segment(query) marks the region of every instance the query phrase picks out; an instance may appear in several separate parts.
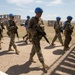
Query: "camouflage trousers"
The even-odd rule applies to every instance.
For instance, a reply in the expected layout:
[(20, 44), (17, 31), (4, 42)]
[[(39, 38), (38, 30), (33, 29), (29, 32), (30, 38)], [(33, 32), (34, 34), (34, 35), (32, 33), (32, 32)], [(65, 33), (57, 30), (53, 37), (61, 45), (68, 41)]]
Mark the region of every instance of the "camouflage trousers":
[(1, 38), (2, 38), (0, 34), (0, 50), (1, 48)]
[(10, 50), (12, 45), (16, 50), (15, 39), (15, 34), (13, 33), (14, 34), (10, 34), (9, 38), (10, 36), (10, 38), (9, 48)]
[(57, 39), (58, 37), (59, 42), (63, 45), (62, 37), (61, 36), (61, 32), (57, 32), (59, 33), (55, 33), (55, 35), (52, 41), (53, 44)]
[(37, 36), (36, 38), (32, 39), (32, 45), (33, 43), (32, 49), (30, 55), (31, 60), (35, 54), (36, 52), (38, 57), (38, 58), (41, 63), (43, 64), (44, 63), (44, 59), (42, 53), (41, 52), (40, 41)]
[(71, 40), (72, 40), (72, 38), (70, 34), (65, 32), (64, 36), (65, 34), (64, 46), (64, 48), (68, 48)]
[(26, 29), (26, 33), (23, 37), (23, 38), (27, 37), (26, 39), (28, 40), (28, 29)]

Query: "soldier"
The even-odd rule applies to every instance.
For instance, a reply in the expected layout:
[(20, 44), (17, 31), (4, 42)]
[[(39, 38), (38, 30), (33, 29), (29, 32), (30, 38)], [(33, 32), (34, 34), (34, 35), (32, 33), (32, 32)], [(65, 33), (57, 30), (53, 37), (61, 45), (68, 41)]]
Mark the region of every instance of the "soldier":
[(16, 25), (14, 21), (14, 15), (13, 14), (9, 14), (9, 16), (10, 20), (8, 20), (6, 25), (7, 27), (7, 31), (8, 35), (10, 38), (10, 42), (8, 50), (9, 51), (13, 50), (10, 48), (13, 46), (15, 50), (15, 53), (18, 54), (19, 54), (19, 53), (15, 44), (15, 39), (16, 29)]
[(26, 36), (26, 40), (25, 41), (27, 45), (28, 35), (28, 23), (29, 25), (30, 16), (27, 16), (27, 20), (25, 21), (25, 25), (24, 25), (26, 29), (27, 34), (24, 36), (23, 35), (23, 40)]
[(4, 22), (3, 24), (1, 17), (0, 19), (0, 23), (2, 30), (2, 34), (3, 32), (3, 30), (5, 30), (4, 26)]
[(2, 33), (4, 27), (2, 26), (3, 24), (1, 21), (1, 17), (0, 19), (0, 51), (2, 49), (1, 46), (1, 40), (3, 36)]
[(71, 22), (73, 18), (71, 17), (73, 16), (67, 16), (67, 22), (66, 20), (62, 29), (63, 30), (64, 30), (65, 39), (64, 42), (64, 49), (65, 51), (69, 49), (70, 47), (69, 46), (70, 42), (72, 39), (71, 35), (72, 35), (73, 30), (74, 26), (71, 25)]
[(60, 23), (61, 18), (60, 17), (56, 17), (56, 22), (54, 23), (55, 35), (52, 41), (51, 45), (54, 45), (55, 40), (56, 42), (57, 37), (58, 39), (62, 45), (63, 47), (63, 43), (61, 35), (61, 30), (62, 32), (61, 27), (61, 21)]
[(48, 66), (44, 63), (44, 59), (43, 56), (41, 52), (40, 42), (41, 38), (41, 37), (42, 36), (37, 34), (41, 32), (38, 32), (35, 28), (35, 27), (38, 23), (39, 22), (39, 18), (40, 18), (43, 12), (43, 10), (39, 7), (38, 6), (35, 10), (36, 15), (34, 16), (36, 17), (32, 17), (29, 23), (28, 29), (29, 35), (32, 37), (30, 37), (32, 40), (32, 45), (33, 43), (32, 49), (30, 54), (30, 58), (29, 61), (32, 62), (36, 62), (33, 60), (33, 56), (34, 56), (36, 52), (37, 54), (37, 55), (39, 59), (39, 60), (42, 64), (44, 71)]

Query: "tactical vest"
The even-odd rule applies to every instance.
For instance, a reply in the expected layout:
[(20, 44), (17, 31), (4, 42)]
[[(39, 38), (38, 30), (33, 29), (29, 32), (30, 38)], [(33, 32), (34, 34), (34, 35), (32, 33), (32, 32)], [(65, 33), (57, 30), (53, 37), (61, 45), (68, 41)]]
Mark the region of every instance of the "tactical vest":
[(14, 21), (9, 20), (8, 22), (9, 22), (8, 28), (9, 28), (8, 32), (9, 31), (13, 33), (15, 33), (17, 28), (16, 29), (16, 25)]
[(60, 29), (61, 25), (61, 23), (60, 21), (58, 25), (58, 22), (55, 22), (54, 27), (54, 29)]
[(65, 31), (71, 34), (72, 34), (74, 28), (75, 27), (71, 25), (71, 22), (70, 24), (67, 20), (66, 23)]
[(35, 35), (36, 37), (37, 31), (34, 26), (37, 24), (38, 24), (39, 19), (36, 17), (32, 17), (30, 21), (29, 20), (28, 31), (29, 39), (33, 39), (34, 37)]
[(61, 22), (58, 23), (57, 20), (54, 25), (55, 32), (57, 33), (61, 32), (61, 27), (62, 29)]

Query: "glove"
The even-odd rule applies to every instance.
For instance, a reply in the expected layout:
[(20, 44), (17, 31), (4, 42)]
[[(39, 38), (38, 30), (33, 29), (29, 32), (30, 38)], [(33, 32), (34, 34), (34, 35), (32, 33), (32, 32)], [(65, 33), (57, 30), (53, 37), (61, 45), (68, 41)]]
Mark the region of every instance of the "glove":
[(63, 34), (63, 30), (61, 30), (62, 35)]
[(47, 34), (44, 32), (42, 32), (42, 36), (45, 36)]

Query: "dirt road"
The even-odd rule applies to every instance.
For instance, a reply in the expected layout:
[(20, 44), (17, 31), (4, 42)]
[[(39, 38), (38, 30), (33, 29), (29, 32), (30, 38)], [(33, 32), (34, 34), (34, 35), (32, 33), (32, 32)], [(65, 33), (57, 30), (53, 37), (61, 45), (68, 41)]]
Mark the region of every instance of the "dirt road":
[[(6, 37), (1, 41), (3, 41), (2, 46), (2, 50), (0, 50), (0, 70), (8, 74), (9, 75), (43, 75), (44, 73), (42, 69), (42, 66), (37, 57), (37, 55), (34, 56), (34, 61), (35, 59), (36, 63), (29, 64), (31, 63), (28, 62), (31, 50), (32, 45), (30, 42), (27, 46), (25, 43), (25, 41), (24, 43), (21, 37), (19, 40), (19, 42), (17, 38), (16, 37), (15, 42), (19, 51), (20, 51), (20, 54), (18, 55), (15, 54), (15, 51), (12, 51), (8, 52), (8, 49), (9, 39), (10, 38)], [(64, 55), (63, 47), (62, 47), (58, 41), (57, 43), (56, 41), (55, 46), (51, 46), (45, 41), (41, 41), (41, 48), (45, 62), (49, 67), (49, 68), (63, 55)], [(45, 74), (48, 75), (50, 74)]]

